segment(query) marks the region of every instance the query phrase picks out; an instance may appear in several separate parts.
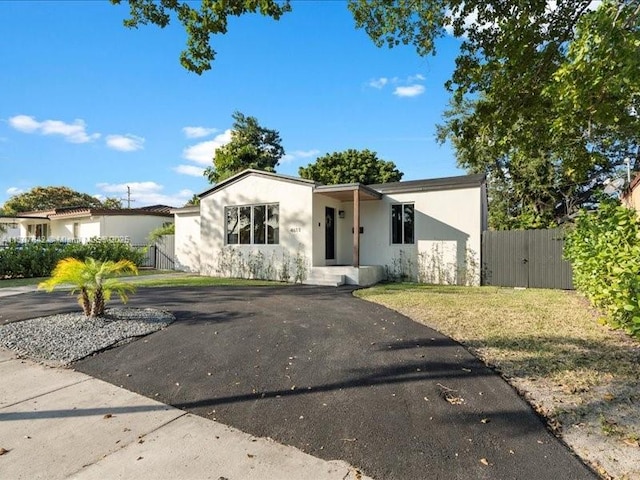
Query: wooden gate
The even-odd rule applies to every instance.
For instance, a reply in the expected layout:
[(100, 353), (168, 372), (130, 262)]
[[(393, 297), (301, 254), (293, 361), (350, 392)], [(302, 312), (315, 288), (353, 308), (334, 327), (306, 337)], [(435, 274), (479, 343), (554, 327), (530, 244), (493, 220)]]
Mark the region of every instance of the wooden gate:
[(564, 233), (562, 229), (541, 230), (485, 231), (482, 236), (482, 284), (495, 286), (540, 288), (573, 289), (571, 265), (563, 259)]

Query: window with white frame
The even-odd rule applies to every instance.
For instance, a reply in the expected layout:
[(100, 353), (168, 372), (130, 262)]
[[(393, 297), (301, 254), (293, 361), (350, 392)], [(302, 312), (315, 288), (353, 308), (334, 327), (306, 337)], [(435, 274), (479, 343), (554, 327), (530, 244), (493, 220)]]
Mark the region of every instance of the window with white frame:
[(415, 207), (413, 203), (404, 203), (400, 204), (393, 204), (391, 207), (391, 237), (392, 244), (414, 244)]
[(226, 244), (232, 245), (241, 244), (279, 244), (279, 204), (258, 204), (256, 205), (234, 206), (228, 206), (224, 208), (226, 223)]
[(48, 236), (48, 226), (45, 222), (41, 224), (29, 224), (27, 227), (27, 236), (32, 237), (38, 239), (46, 239)]

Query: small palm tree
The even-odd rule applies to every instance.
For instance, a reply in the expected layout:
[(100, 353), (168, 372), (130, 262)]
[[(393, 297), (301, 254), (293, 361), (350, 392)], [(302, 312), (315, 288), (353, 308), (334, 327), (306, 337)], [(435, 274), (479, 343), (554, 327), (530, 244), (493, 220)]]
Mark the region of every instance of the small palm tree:
[(127, 302), (129, 293), (135, 291), (135, 285), (122, 281), (115, 277), (125, 274), (139, 274), (136, 265), (129, 260), (111, 261), (98, 261), (92, 258), (87, 258), (84, 262), (75, 258), (65, 258), (58, 262), (52, 274), (51, 278), (39, 284), (37, 288), (43, 288), (50, 292), (59, 284), (70, 284), (72, 288), (71, 294), (79, 293), (78, 300), (86, 316), (94, 318), (104, 314), (105, 302), (109, 300), (113, 292), (118, 294), (123, 303)]

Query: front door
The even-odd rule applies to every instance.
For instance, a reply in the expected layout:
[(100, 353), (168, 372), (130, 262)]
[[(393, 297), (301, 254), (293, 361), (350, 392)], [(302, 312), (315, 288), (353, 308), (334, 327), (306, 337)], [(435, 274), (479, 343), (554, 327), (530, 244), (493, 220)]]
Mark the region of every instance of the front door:
[(325, 259), (327, 260), (327, 264), (332, 263), (331, 261), (335, 262), (335, 209), (330, 207), (325, 207)]

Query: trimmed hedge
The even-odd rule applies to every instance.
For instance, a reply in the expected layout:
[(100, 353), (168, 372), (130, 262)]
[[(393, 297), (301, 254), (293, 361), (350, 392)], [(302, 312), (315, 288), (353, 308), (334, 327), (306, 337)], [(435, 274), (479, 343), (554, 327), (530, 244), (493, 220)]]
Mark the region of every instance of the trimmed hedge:
[(635, 338), (640, 338), (640, 221), (635, 210), (624, 207), (617, 201), (605, 198), (596, 211), (588, 212), (582, 211), (576, 219), (575, 227), (567, 233), (564, 251), (565, 257), (571, 262), (573, 269), (573, 279), (576, 289), (585, 295), (593, 305), (604, 313), (603, 321), (613, 327), (623, 329)]
[(19, 278), (42, 277), (50, 276), (58, 261), (64, 258), (71, 257), (84, 261), (88, 257), (103, 261), (118, 261), (124, 259), (129, 260), (139, 266), (146, 255), (142, 249), (132, 247), (129, 243), (122, 240), (94, 238), (85, 243), (70, 243), (54, 241), (31, 241), (25, 242), (12, 240), (0, 246), (0, 278)]

